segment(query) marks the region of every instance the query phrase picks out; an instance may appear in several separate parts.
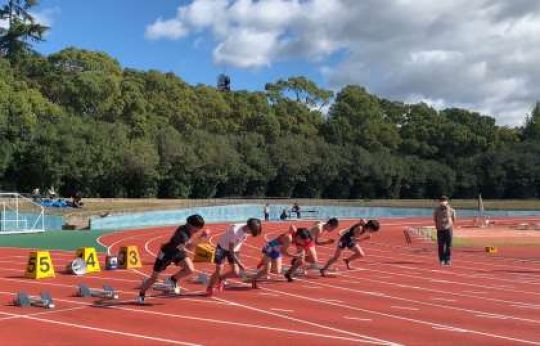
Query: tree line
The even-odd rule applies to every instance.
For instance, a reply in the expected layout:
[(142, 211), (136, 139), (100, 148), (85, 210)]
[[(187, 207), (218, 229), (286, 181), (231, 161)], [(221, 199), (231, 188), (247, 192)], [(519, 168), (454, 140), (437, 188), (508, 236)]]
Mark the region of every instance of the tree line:
[[(540, 103), (535, 104), (523, 127), (510, 128), (497, 125), (494, 118), (464, 109), (451, 108), (438, 111), (425, 103), (410, 104), (381, 98), (356, 85), (345, 86), (334, 95), (301, 75), (268, 83), (262, 92), (239, 91), (221, 92), (213, 86), (188, 84), (175, 74), (122, 68), (117, 60), (102, 52), (89, 51), (72, 47), (44, 57), (31, 49), (28, 39), (40, 40), (45, 29), (23, 15), (36, 1), (12, 1), (0, 10), (0, 19), (9, 19), (14, 25), (0, 31), (0, 190), (28, 191), (53, 185), (66, 197), (79, 190), (84, 196), (187, 198), (246, 196), (349, 198), (430, 198), (444, 193), (454, 197), (469, 198), (481, 193), (487, 198), (531, 198), (540, 196)], [(19, 14), (13, 9), (22, 6)], [(321, 112), (330, 104), (328, 112)]]

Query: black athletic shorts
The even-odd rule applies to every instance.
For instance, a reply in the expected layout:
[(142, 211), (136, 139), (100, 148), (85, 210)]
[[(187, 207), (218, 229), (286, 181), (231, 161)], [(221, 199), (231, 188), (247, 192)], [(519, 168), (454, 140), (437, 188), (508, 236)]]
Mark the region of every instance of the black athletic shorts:
[(186, 252), (177, 249), (171, 252), (166, 252), (160, 251), (156, 260), (153, 267), (154, 272), (161, 272), (165, 270), (170, 264), (174, 262), (176, 266), (187, 257)]
[[(222, 248), (218, 245), (215, 252), (214, 261), (217, 264), (222, 264), (225, 259), (231, 264), (234, 264), (234, 260), (233, 256), (231, 252)], [(239, 255), (239, 252), (235, 252), (237, 259)]]
[(354, 248), (357, 242), (355, 238), (347, 234), (346, 234), (342, 236), (341, 237), (338, 242), (338, 248), (343, 249), (347, 248), (350, 249)]

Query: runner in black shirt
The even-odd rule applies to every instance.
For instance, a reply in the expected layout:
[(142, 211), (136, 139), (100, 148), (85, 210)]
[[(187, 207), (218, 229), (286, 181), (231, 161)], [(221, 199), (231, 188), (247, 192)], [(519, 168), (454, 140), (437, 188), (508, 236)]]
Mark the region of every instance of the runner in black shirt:
[(171, 281), (176, 285), (178, 280), (193, 273), (194, 271), (193, 263), (186, 253), (185, 248), (193, 234), (201, 230), (204, 226), (204, 220), (200, 215), (196, 214), (188, 217), (185, 224), (178, 227), (169, 241), (162, 245), (153, 267), (153, 272), (151, 277), (142, 284), (138, 299), (138, 303), (144, 303), (146, 291), (156, 282), (159, 276), (173, 261), (178, 267), (181, 263), (183, 268), (175, 274), (171, 276)]
[(362, 220), (355, 224), (349, 229), (343, 233), (341, 235), (334, 254), (320, 271), (322, 276), (325, 276), (326, 272), (330, 266), (338, 260), (341, 255), (343, 250), (347, 248), (353, 252), (353, 255), (348, 258), (343, 259), (347, 269), (352, 269), (349, 263), (358, 258), (364, 257), (365, 255), (363, 250), (358, 243), (371, 238), (371, 233), (379, 231), (380, 226), (378, 220), (370, 220), (368, 221)]

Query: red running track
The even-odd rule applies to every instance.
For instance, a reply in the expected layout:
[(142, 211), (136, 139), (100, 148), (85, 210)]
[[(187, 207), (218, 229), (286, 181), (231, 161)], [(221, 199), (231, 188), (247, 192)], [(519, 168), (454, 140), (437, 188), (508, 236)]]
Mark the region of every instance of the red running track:
[[(363, 245), (368, 257), (355, 263), (356, 270), (347, 271), (340, 265), (337, 277), (322, 278), (314, 272), (291, 283), (276, 279), (255, 290), (240, 283), (213, 298), (202, 297), (204, 287), (187, 281), (182, 285), (189, 291), (184, 295), (172, 298), (156, 296), (148, 298), (149, 305), (141, 306), (134, 303), (141, 280), (149, 273), (160, 244), (167, 240), (174, 228), (158, 228), (118, 232), (102, 236), (100, 240), (115, 253), (121, 245), (138, 245), (144, 266), (138, 270), (104, 272), (78, 277), (62, 274), (61, 269), (74, 257), (72, 252), (56, 251), (51, 252), (57, 272), (56, 278), (37, 281), (23, 278), (28, 249), (2, 249), (0, 253), (0, 295), (4, 303), (0, 307), (0, 338), (7, 345), (65, 345), (80, 344), (103, 345), (117, 344), (148, 345), (254, 345), (358, 345), (362, 344), (393, 345), (403, 344), (410, 345), (540, 345), (540, 259), (537, 250), (529, 247), (500, 248), (499, 254), (491, 255), (474, 248), (455, 249), (453, 267), (439, 267), (434, 245), (405, 246), (402, 232), (405, 226), (431, 224), (428, 219), (382, 219), (382, 231)], [(119, 290), (121, 300), (110, 305), (99, 305), (95, 300), (74, 297), (75, 285), (82, 282), (96, 288), (107, 282)], [(56, 308), (52, 310), (13, 307), (10, 302), (15, 292), (21, 290), (36, 294), (43, 289), (51, 292), (56, 299)], [(242, 256), (250, 266), (258, 263), (264, 238), (248, 239), (242, 250)], [(265, 236), (269, 237), (288, 228), (289, 223), (265, 223)], [(332, 246), (318, 247), (319, 258), (324, 261), (334, 251)], [(210, 225), (215, 238), (227, 225)], [(208, 264), (197, 264), (197, 270), (208, 272), (213, 268)], [(99, 254), (103, 264), (105, 254)]]

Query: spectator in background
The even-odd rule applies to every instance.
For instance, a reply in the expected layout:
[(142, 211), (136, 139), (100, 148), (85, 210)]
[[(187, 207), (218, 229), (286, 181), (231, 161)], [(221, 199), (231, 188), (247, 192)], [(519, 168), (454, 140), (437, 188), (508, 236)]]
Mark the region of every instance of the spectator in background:
[(270, 215), (270, 207), (268, 203), (267, 203), (264, 208), (264, 217), (265, 221), (269, 221)]
[(32, 196), (31, 196), (34, 202), (39, 201), (41, 199), (40, 190), (39, 188), (34, 188), (32, 191)]
[(284, 221), (285, 220), (286, 220), (288, 216), (286, 208), (285, 210), (284, 208), (280, 216), (280, 220)]
[(53, 199), (56, 197), (56, 193), (54, 188), (55, 187), (51, 185), (51, 186), (48, 190), (48, 194), (47, 192), (48, 198)]
[(294, 214), (295, 212), (298, 220), (299, 219), (301, 218), (301, 214), (300, 209), (301, 209), (298, 203), (294, 203), (294, 204), (291, 210)]
[(82, 208), (84, 204), (82, 201), (82, 197), (80, 192), (77, 192), (72, 198), (72, 203), (71, 203), (73, 208)]

